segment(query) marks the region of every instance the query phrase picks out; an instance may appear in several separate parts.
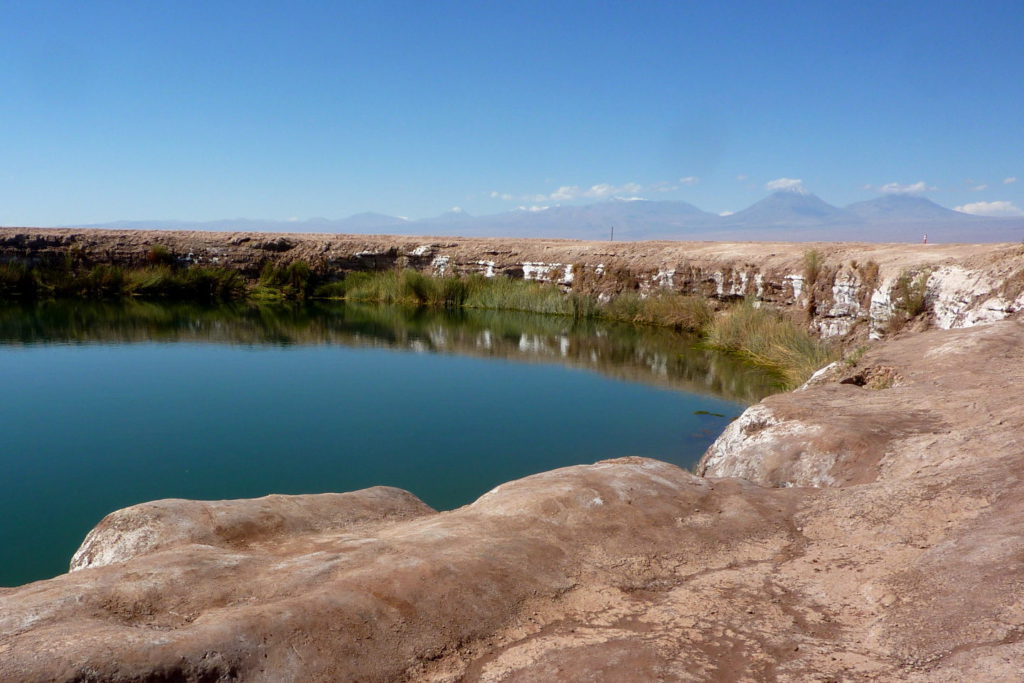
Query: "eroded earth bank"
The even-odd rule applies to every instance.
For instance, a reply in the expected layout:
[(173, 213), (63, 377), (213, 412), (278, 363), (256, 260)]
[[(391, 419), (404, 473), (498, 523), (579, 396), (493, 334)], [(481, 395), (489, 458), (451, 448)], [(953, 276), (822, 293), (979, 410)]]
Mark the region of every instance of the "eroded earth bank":
[[(491, 680), (907, 680), (912, 681), (1019, 680), (1024, 657), (1024, 325), (1018, 314), (1020, 247), (1004, 245), (927, 253), (931, 267), (990, 274), (991, 289), (960, 296), (959, 318), (943, 325), (942, 281), (929, 285), (932, 326), (955, 329), (905, 330), (871, 345), (855, 362), (837, 362), (796, 392), (765, 398), (731, 425), (701, 461), (699, 476), (659, 461), (626, 458), (558, 470), (504, 484), (464, 508), (438, 513), (397, 489), (217, 502), (156, 501), (112, 513), (87, 536), (67, 575), (0, 591), (0, 680), (250, 680)], [(881, 278), (922, 260), (913, 248), (889, 246)], [(825, 265), (840, 273), (856, 250), (846, 245), (826, 254)], [(777, 272), (799, 269), (800, 252)]]

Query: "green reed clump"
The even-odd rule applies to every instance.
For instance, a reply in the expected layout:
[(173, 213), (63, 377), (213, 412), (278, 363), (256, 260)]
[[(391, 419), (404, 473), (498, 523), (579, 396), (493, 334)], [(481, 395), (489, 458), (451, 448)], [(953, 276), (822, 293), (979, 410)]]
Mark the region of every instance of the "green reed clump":
[(643, 297), (635, 292), (624, 292), (599, 307), (600, 315), (605, 318), (638, 324), (663, 326), (686, 331), (699, 332), (709, 325), (714, 317), (714, 311), (706, 298), (685, 295), (669, 292), (659, 292)]
[(361, 271), (347, 274), (344, 281), (344, 293), (347, 300), (380, 303), (400, 303), (400, 293), (398, 272), (393, 270), (369, 272)]
[(35, 293), (37, 284), (34, 276), (31, 270), (21, 263), (0, 263), (0, 298), (23, 297), (29, 297)]
[(705, 329), (706, 343), (711, 347), (736, 353), (751, 362), (776, 372), (788, 388), (799, 386), (817, 370), (838, 358), (837, 350), (816, 337), (803, 327), (776, 311), (755, 307), (752, 301), (748, 300), (734, 306), (716, 317)]
[(469, 282), (466, 278), (458, 277), (447, 277), (441, 279), (438, 293), (439, 295), (437, 302), (447, 308), (455, 309), (465, 307), (467, 298), (470, 291), (470, 286)]
[(315, 287), (312, 294), (312, 298), (319, 299), (344, 299), (346, 291), (346, 285), (344, 280), (338, 280), (321, 284)]
[(316, 290), (316, 275), (305, 261), (297, 260), (284, 265), (268, 262), (264, 265), (257, 284), (252, 293), (256, 299), (305, 300)]
[(466, 299), (465, 306), (471, 308), (520, 311), (559, 315), (576, 316), (581, 306), (580, 302), (565, 294), (557, 285), (504, 277), (485, 278), (481, 276), (476, 276), (471, 281), (470, 292)]
[(80, 286), (80, 295), (88, 297), (103, 298), (109, 298), (122, 295), (125, 291), (127, 281), (124, 270), (117, 266), (102, 264), (94, 266), (81, 276), (78, 281)]
[(930, 275), (930, 270), (926, 269), (915, 275), (908, 271), (903, 271), (894, 285), (891, 294), (894, 312), (886, 324), (886, 333), (895, 334), (911, 321), (927, 311), (927, 285)]
[(29, 265), (18, 263), (0, 264), (0, 298), (48, 299), (57, 298), (106, 299), (137, 297), (192, 299), (207, 301), (240, 299), (246, 295), (245, 279), (235, 270), (197, 266), (177, 267), (165, 264), (144, 266), (140, 268), (129, 269), (107, 264), (90, 265), (82, 260), (69, 258), (48, 263)]
[[(571, 310), (571, 305), (561, 301), (561, 307), (565, 310), (550, 311), (550, 298), (546, 293), (541, 303), (526, 293), (535, 294), (536, 284), (502, 278), (489, 279), (478, 275), (433, 277), (411, 269), (350, 273), (344, 280), (344, 297), (349, 300), (366, 302), (452, 308), (498, 308), (508, 310), (530, 310), (538, 312), (565, 312)], [(560, 299), (565, 297), (556, 287), (551, 286)], [(528, 305), (533, 307), (521, 308)]]
[(223, 301), (243, 299), (247, 291), (244, 280), (237, 271), (227, 269), (197, 266), (179, 269), (163, 265), (134, 270), (128, 272), (126, 294), (144, 298), (188, 299), (206, 301)]
[(894, 304), (897, 309), (909, 318), (915, 317), (926, 311), (927, 295), (927, 284), (931, 273), (928, 269), (913, 276), (907, 271), (902, 272), (895, 285), (893, 294)]

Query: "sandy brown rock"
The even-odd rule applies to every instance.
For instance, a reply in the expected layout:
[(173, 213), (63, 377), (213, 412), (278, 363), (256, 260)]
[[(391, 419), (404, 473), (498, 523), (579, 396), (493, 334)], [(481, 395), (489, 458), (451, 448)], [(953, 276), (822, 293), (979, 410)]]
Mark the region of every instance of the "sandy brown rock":
[(200, 545), (227, 548), (246, 548), (259, 543), (278, 542), (287, 537), (315, 533), (365, 532), (381, 523), (409, 519), (434, 513), (430, 507), (408, 492), (388, 487), (374, 487), (356, 492), (284, 496), (271, 495), (255, 500), (198, 501), (169, 499), (140, 504), (116, 511), (104, 518), (87, 536), (69, 564), (72, 571), (126, 561), (135, 557), (179, 546)]
[(837, 363), (802, 390), (770, 397), (749, 409), (728, 428), (703, 458), (697, 471), (708, 477), (739, 476), (767, 486), (840, 486), (942, 471), (954, 473), (975, 465), (981, 456), (988, 460), (1022, 457), (1024, 451), (1024, 321), (1016, 320), (958, 330), (926, 332), (907, 336), (870, 348), (855, 365)]
[[(200, 680), (386, 680), (466, 676), (473, 665), (485, 679), (520, 671), (536, 658), (610, 640), (644, 643), (659, 630), (649, 652), (634, 652), (644, 667), (672, 667), (666, 648), (681, 647), (680, 637), (642, 620), (649, 597), (666, 594), (683, 575), (700, 575), (730, 565), (764, 562), (787, 545), (792, 534), (784, 515), (800, 495), (795, 492), (774, 492), (739, 483), (712, 484), (663, 462), (629, 459), (551, 472), (504, 485), (463, 509), (409, 519), (370, 529), (334, 529), (261, 540), (244, 548), (183, 542), (137, 554), (133, 558), (35, 583), (0, 597), (0, 680), (71, 680), (83, 675), (106, 681), (181, 676)], [(605, 663), (592, 657), (594, 672), (617, 666), (621, 642)], [(409, 494), (387, 489), (379, 494), (404, 505)], [(730, 548), (711, 536), (712, 525), (735, 542)], [(257, 516), (263, 513), (262, 500), (235, 504), (249, 505)]]

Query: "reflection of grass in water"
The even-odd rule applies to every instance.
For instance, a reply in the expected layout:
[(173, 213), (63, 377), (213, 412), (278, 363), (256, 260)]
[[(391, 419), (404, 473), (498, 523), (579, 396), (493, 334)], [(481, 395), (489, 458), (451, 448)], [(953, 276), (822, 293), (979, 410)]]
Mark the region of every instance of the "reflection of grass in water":
[[(265, 265), (256, 284), (249, 288), (237, 271), (177, 264), (172, 254), (154, 246), (144, 267), (126, 270), (106, 265), (87, 266), (70, 255), (63, 263), (29, 268), (16, 264), (0, 265), (0, 298), (76, 297), (91, 300), (114, 298), (207, 301), (248, 299), (255, 304), (281, 304), (288, 301), (304, 301), (313, 296), (343, 296), (347, 301), (395, 304), (447, 311), (493, 310), (541, 313), (576, 322), (601, 319), (661, 327), (704, 334), (712, 346), (735, 353), (747, 360), (776, 373), (787, 387), (795, 386), (832, 358), (832, 350), (791, 320), (745, 304), (716, 315), (707, 299), (660, 291), (644, 297), (635, 292), (625, 292), (605, 303), (590, 295), (564, 291), (557, 285), (504, 277), (485, 278), (481, 275), (435, 277), (410, 269), (351, 273), (341, 282), (319, 283), (319, 277), (304, 261)], [(280, 312), (268, 314), (265, 305), (254, 308), (262, 323), (250, 329), (255, 338), (285, 344), (296, 334), (294, 323), (282, 328)], [(409, 334), (401, 324), (381, 334)], [(523, 335), (522, 329), (508, 335)], [(245, 318), (254, 313), (239, 313)]]
[(210, 305), (129, 300), (113, 302), (41, 302), (33, 306), (0, 306), (0, 340), (7, 343), (180, 341), (235, 344), (383, 346), (397, 348), (416, 348), (489, 357), (553, 362), (594, 369), (614, 377), (722, 396), (748, 403), (774, 391), (770, 376), (726, 354), (698, 347), (696, 337), (684, 336), (667, 329), (594, 320), (486, 310), (436, 310), (426, 308), (333, 303), (301, 305)]
[(487, 278), (478, 275), (457, 277), (431, 277), (412, 270), (351, 274), (346, 281), (345, 299), (433, 307), (527, 311), (557, 315), (576, 320), (601, 319), (656, 326), (703, 334), (711, 347), (734, 353), (739, 357), (775, 373), (784, 387), (793, 388), (807, 379), (813, 372), (834, 359), (835, 351), (800, 325), (780, 314), (744, 302), (716, 315), (707, 299), (665, 292), (645, 296), (629, 291), (603, 303), (590, 296), (564, 293), (557, 285), (501, 277)]

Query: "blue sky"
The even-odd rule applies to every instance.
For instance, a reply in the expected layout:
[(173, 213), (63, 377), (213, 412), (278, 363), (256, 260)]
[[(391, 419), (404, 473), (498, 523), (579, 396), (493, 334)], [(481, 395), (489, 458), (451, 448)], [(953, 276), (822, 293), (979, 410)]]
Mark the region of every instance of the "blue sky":
[(145, 218), (340, 217), (365, 210), (421, 218), (459, 206), (474, 214), (623, 195), (685, 200), (715, 212), (741, 209), (766, 194), (765, 184), (780, 178), (796, 179), (828, 201), (840, 205), (877, 196), (880, 188), (913, 189), (946, 206), (978, 205), (978, 211), (1014, 212), (1024, 201), (1024, 4), (1009, 2), (859, 2), (855, 3), (523, 2), (0, 2), (0, 158), (0, 225), (56, 225)]

